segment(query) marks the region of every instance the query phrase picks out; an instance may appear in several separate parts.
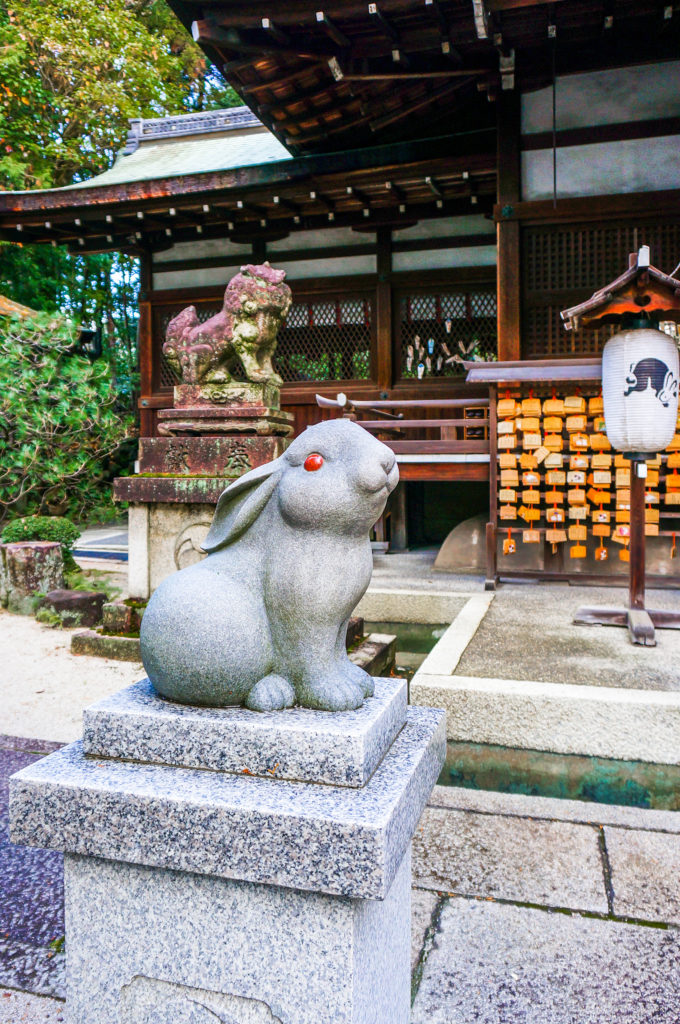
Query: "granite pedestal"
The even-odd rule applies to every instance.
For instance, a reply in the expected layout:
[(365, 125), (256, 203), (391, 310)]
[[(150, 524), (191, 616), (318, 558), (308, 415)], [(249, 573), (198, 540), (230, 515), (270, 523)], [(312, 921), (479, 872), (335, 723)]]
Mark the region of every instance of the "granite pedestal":
[(297, 709), (260, 715), (243, 709), (192, 709), (159, 699), (145, 681), (99, 703), (86, 712), (83, 744), (75, 743), (17, 773), (11, 781), (11, 838), (15, 842), (65, 851), (68, 1013), (73, 1024), (408, 1024), (410, 998), (410, 840), (445, 757), (445, 721), (441, 710), (407, 707), (404, 681), (380, 678), (375, 693), (359, 710), (334, 714)]

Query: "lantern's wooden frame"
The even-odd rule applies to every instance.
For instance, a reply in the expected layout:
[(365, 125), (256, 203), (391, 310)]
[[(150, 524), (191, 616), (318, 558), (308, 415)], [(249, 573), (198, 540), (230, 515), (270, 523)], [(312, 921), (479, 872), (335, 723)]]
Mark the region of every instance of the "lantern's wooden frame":
[[(578, 610), (573, 620), (575, 624), (627, 626), (633, 643), (646, 646), (656, 646), (655, 628), (680, 629), (680, 612), (648, 610), (645, 606), (646, 546), (645, 537), (645, 488), (646, 468), (643, 453), (631, 453), (629, 600), (627, 609), (584, 606)], [(649, 264), (649, 247), (643, 245), (638, 252), (629, 256), (629, 270), (580, 305), (563, 311), (561, 316), (566, 329), (594, 326), (601, 322), (619, 322), (625, 314), (663, 313), (662, 319), (680, 320), (680, 282), (662, 273)]]
[(595, 625), (627, 626), (633, 643), (646, 646), (656, 646), (655, 628), (667, 628), (680, 629), (680, 613), (662, 610), (649, 610), (645, 606), (646, 551), (645, 530), (645, 473), (641, 475), (640, 468), (645, 465), (644, 457), (632, 457), (631, 462), (629, 597), (628, 608), (611, 608), (595, 606), (585, 606), (578, 609), (573, 620), (574, 624)]

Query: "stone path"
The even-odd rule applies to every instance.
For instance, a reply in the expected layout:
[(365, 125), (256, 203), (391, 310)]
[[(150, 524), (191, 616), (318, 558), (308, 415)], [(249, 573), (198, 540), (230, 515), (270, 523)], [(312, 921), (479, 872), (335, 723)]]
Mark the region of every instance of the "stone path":
[[(657, 630), (657, 645), (650, 659), (649, 648), (630, 644), (627, 628), (573, 625), (572, 619), (580, 606), (625, 607), (628, 593), (622, 588), (572, 586), (562, 583), (542, 584), (536, 587), (519, 584), (502, 584), (478, 629), (456, 666), (455, 675), (524, 680), (538, 680), (559, 684), (630, 688), (677, 692), (680, 688), (680, 678), (677, 668), (680, 651), (680, 630)], [(677, 589), (648, 589), (646, 605), (650, 608), (680, 611), (680, 595)]]
[(98, 558), (112, 558), (122, 561), (127, 561), (128, 553), (128, 532), (126, 524), (120, 524), (87, 528), (83, 531), (75, 544), (74, 549), (79, 556)]
[[(680, 813), (648, 810), (440, 787), (436, 787), (414, 839), (414, 876), (412, 934), (413, 1024), (629, 1024), (677, 1024), (680, 1014)], [(4, 738), (0, 743), (0, 774), (4, 780), (0, 853), (0, 891), (4, 892), (0, 921), (0, 989), (0, 1024), (50, 1024), (64, 1019), (64, 1003), (35, 994), (62, 995), (64, 956), (49, 946), (63, 934), (60, 855), (12, 848), (6, 842), (6, 777), (54, 745)]]
[(414, 843), (414, 939), (420, 950), (415, 967), (412, 1024), (656, 1024), (678, 1024), (680, 1009), (680, 813), (609, 807), (603, 805), (437, 787), (423, 816)]

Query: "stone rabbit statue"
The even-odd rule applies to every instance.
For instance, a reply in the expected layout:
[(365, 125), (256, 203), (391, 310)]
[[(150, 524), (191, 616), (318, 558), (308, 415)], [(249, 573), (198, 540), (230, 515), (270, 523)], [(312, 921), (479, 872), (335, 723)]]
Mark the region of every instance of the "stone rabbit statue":
[(330, 420), (308, 428), (294, 440), (283, 456), (242, 476), (222, 493), (204, 547), (209, 557), (167, 578), (152, 595), (141, 625), (141, 656), (153, 686), (161, 696), (183, 703), (216, 707), (240, 705), (259, 711), (283, 709), (294, 705), (331, 711), (355, 709), (374, 691), (372, 678), (348, 659), (345, 642), (348, 619), (368, 586), (373, 568), (368, 532), (384, 510), (387, 498), (398, 482), (398, 470), (393, 451), (351, 420)]

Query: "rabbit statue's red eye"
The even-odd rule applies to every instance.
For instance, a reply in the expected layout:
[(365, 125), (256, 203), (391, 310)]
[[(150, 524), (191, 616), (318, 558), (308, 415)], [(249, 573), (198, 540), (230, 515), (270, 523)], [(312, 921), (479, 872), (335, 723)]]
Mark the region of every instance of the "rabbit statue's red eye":
[(311, 453), (306, 459), (304, 463), (304, 470), (311, 472), (319, 470), (324, 465), (324, 459), (319, 453)]

